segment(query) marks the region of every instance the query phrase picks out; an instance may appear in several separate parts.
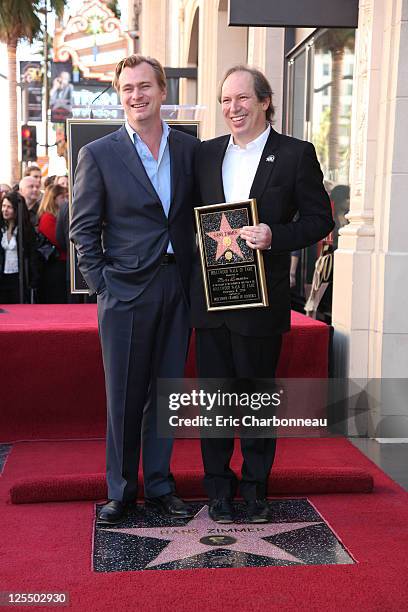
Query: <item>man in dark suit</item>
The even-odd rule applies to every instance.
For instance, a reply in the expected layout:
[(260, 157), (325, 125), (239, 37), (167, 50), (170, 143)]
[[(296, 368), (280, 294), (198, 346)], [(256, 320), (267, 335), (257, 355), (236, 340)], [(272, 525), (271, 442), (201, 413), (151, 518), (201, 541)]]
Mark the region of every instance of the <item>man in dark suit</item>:
[[(231, 134), (201, 143), (196, 160), (196, 168), (202, 203), (206, 205), (257, 198), (259, 225), (243, 227), (240, 234), (249, 247), (263, 251), (269, 307), (207, 312), (198, 256), (195, 261), (191, 293), (192, 323), (196, 330), (197, 365), (199, 377), (223, 378), (274, 378), (282, 344), (282, 334), (290, 329), (290, 293), (289, 276), (291, 251), (305, 247), (326, 236), (333, 227), (330, 202), (322, 183), (322, 174), (312, 144), (278, 134), (271, 126), (274, 111), (270, 84), (261, 72), (246, 66), (235, 66), (228, 71), (222, 82), (219, 99), (224, 117)], [(203, 438), (202, 445), (206, 489), (210, 499), (210, 515), (215, 521), (227, 523), (233, 520), (232, 500), (237, 488), (237, 478), (229, 466), (234, 444), (234, 439)], [(270, 513), (266, 498), (267, 482), (274, 458), (276, 442), (273, 438), (241, 439), (243, 461), (240, 491), (247, 503), (249, 520), (255, 523), (270, 521)]]
[(123, 519), (128, 505), (136, 500), (141, 435), (145, 493), (145, 502), (167, 516), (183, 518), (191, 515), (191, 509), (177, 496), (169, 467), (172, 444), (171, 439), (158, 439), (156, 417), (156, 378), (183, 377), (189, 334), (187, 303), (192, 256), (195, 248), (192, 214), (193, 166), (198, 140), (168, 127), (160, 118), (160, 107), (166, 96), (166, 81), (163, 69), (156, 59), (132, 54), (116, 66), (114, 82), (126, 114), (126, 124), (116, 132), (82, 147), (78, 158), (73, 195), (73, 210), (70, 236), (77, 249), (80, 269), (91, 291), (97, 294), (99, 327), (104, 363), (108, 413), (107, 436), (107, 470), (108, 500), (99, 513), (99, 523), (118, 523)]

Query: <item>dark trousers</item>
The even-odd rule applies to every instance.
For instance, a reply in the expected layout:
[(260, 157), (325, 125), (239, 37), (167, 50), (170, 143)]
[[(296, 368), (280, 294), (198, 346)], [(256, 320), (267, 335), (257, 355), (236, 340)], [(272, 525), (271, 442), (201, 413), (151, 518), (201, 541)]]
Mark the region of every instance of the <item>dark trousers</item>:
[(46, 304), (52, 304), (67, 303), (66, 279), (66, 262), (61, 260), (50, 260), (45, 262), (41, 272), (39, 292), (38, 291), (39, 303)]
[[(274, 379), (282, 342), (282, 335), (268, 337), (247, 337), (232, 332), (225, 326), (213, 329), (196, 329), (196, 342), (198, 377), (203, 378), (265, 378)], [(241, 474), (240, 493), (247, 500), (265, 497), (267, 481), (274, 460), (276, 445), (276, 438), (260, 438), (252, 439), (242, 438), (240, 442), (243, 459)], [(210, 498), (233, 498), (237, 489), (237, 477), (230, 467), (230, 462), (234, 448), (234, 439), (202, 438), (201, 445), (205, 473), (204, 484)]]
[(142, 450), (145, 497), (156, 497), (174, 491), (174, 484), (169, 469), (173, 440), (157, 437), (157, 421), (156, 378), (183, 378), (189, 335), (188, 314), (176, 263), (162, 266), (141, 296), (129, 302), (120, 301), (105, 291), (98, 298), (98, 317), (104, 364), (108, 411), (107, 434), (107, 482), (109, 499), (131, 501), (136, 499), (140, 450)]

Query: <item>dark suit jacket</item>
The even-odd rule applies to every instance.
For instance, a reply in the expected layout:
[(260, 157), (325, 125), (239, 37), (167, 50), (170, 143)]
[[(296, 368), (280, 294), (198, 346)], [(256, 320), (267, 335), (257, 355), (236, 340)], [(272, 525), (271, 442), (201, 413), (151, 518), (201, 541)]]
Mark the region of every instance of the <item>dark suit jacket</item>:
[(169, 238), (173, 246), (186, 296), (188, 292), (192, 256), (195, 246), (191, 209), (194, 179), (193, 172), (195, 152), (199, 143), (196, 138), (175, 130), (170, 131), (169, 138), (171, 173), (171, 204), (168, 218), (124, 126), (117, 131), (83, 147), (79, 154), (73, 193), (73, 205), (70, 237), (77, 247), (79, 267), (91, 291), (99, 293), (106, 287), (113, 296), (122, 301), (129, 301), (140, 295), (158, 271), (162, 255), (166, 252)]
[[(217, 327), (225, 323), (230, 330), (247, 336), (266, 336), (284, 332), (290, 329), (290, 286), (289, 282), (290, 252), (314, 243), (326, 236), (333, 227), (330, 201), (322, 182), (323, 176), (312, 144), (279, 134), (272, 129), (263, 151), (249, 196), (257, 201), (259, 222), (268, 224), (272, 231), (272, 245), (270, 250), (263, 251), (269, 302), (269, 307), (262, 308), (241, 309), (208, 313), (206, 309), (199, 258), (195, 258), (191, 291), (192, 325), (199, 328)], [(207, 205), (225, 202), (222, 179), (222, 162), (229, 140), (229, 135), (201, 143), (196, 160), (196, 170), (201, 203)], [(269, 156), (274, 156), (273, 161), (266, 161)], [(293, 221), (297, 212), (299, 216), (298, 221)]]

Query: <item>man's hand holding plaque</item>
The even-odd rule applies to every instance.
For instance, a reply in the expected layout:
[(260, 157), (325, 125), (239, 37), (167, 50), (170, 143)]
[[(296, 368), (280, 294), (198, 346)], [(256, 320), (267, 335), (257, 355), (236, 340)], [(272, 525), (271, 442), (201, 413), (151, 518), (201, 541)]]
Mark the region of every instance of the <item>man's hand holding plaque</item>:
[(269, 249), (271, 245), (272, 235), (271, 229), (268, 225), (263, 223), (259, 223), (259, 224), (251, 226), (245, 226), (241, 229), (240, 236), (246, 240), (248, 246), (254, 249), (264, 250)]

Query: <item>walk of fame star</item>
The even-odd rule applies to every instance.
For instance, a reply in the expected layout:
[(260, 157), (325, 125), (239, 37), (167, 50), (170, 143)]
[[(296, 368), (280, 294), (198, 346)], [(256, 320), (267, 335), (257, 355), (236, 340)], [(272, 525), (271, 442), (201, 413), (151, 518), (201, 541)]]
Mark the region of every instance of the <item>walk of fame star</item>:
[(241, 258), (245, 258), (237, 241), (238, 236), (239, 238), (240, 228), (231, 228), (228, 220), (225, 214), (222, 212), (220, 227), (218, 231), (205, 232), (213, 240), (217, 242), (216, 262), (225, 254), (227, 260), (232, 260), (232, 252)]
[(262, 538), (301, 529), (318, 523), (314, 522), (274, 523), (263, 524), (243, 523), (228, 525), (222, 525), (210, 520), (208, 513), (208, 507), (204, 506), (187, 524), (179, 527), (125, 528), (105, 529), (103, 530), (126, 534), (132, 536), (147, 537), (168, 541), (167, 547), (154, 559), (147, 564), (145, 568), (152, 568), (162, 564), (181, 560), (214, 550), (228, 549), (228, 550), (303, 564), (303, 561)]
[(190, 502), (196, 514), (193, 519), (176, 520), (165, 517), (141, 504), (134, 505), (123, 524), (116, 527), (103, 527), (95, 525), (93, 557), (93, 567), (96, 572), (179, 570), (204, 568), (221, 569), (244, 567), (261, 567), (342, 564), (354, 564), (353, 559), (318, 512), (307, 499), (273, 499), (269, 503), (274, 522), (266, 524), (247, 524), (247, 509), (243, 502), (233, 502), (236, 523), (223, 525), (213, 522), (208, 515), (208, 508), (200, 501)]

